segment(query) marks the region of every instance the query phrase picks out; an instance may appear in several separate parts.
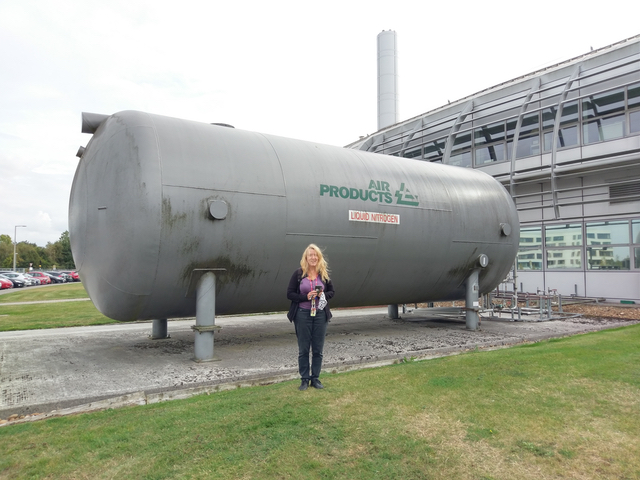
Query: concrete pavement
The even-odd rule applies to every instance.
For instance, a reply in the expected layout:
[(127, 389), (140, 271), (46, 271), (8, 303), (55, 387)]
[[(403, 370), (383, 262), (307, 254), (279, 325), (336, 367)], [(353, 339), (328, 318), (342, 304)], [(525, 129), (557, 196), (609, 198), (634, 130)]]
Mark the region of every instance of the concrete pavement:
[[(222, 327), (215, 337), (215, 353), (219, 361), (200, 363), (193, 362), (194, 319), (169, 321), (169, 339), (150, 340), (151, 322), (125, 323), (114, 325), (0, 333), (0, 419), (6, 419), (9, 415), (41, 413), (52, 415), (131, 404), (149, 403), (241, 386), (265, 384), (297, 378), (297, 345), (293, 326), (283, 314), (218, 317), (215, 322)], [(421, 359), (445, 355), (476, 348), (492, 348), (629, 324), (629, 322), (600, 322), (577, 318), (542, 322), (516, 322), (483, 319), (479, 331), (466, 331), (464, 321), (438, 318), (420, 311), (405, 314), (399, 321), (386, 318), (386, 308), (361, 309), (336, 310), (327, 332), (323, 372), (337, 372), (393, 363), (407, 357)]]

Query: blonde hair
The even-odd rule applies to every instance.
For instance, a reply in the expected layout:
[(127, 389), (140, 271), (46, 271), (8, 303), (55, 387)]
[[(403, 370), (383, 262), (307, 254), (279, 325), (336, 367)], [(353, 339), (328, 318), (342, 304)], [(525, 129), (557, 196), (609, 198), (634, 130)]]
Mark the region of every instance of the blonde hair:
[(329, 269), (327, 261), (326, 261), (322, 252), (318, 246), (314, 244), (310, 244), (304, 249), (300, 263), (302, 269), (303, 277), (307, 274), (309, 267), (307, 260), (307, 253), (310, 248), (315, 251), (318, 257), (318, 263), (316, 268), (318, 273), (321, 277), (323, 281), (329, 280)]

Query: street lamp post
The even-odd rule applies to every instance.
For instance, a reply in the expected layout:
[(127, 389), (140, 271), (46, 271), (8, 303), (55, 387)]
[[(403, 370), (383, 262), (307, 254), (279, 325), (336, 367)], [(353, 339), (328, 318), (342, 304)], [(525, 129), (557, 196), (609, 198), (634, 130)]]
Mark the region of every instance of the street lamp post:
[(17, 254), (16, 250), (17, 242), (16, 240), (17, 230), (18, 227), (28, 227), (25, 225), (16, 225), (14, 229), (14, 244), (13, 263), (13, 270), (15, 273), (16, 269), (16, 260)]

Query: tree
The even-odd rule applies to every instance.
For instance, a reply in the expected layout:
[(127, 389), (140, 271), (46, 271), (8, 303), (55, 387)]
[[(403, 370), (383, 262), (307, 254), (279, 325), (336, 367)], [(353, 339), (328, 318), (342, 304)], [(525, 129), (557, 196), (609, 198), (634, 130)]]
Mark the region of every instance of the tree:
[(62, 264), (62, 247), (61, 242), (57, 241), (54, 243), (48, 242), (45, 248), (46, 255), (50, 264), (58, 266)]
[(12, 267), (13, 257), (13, 243), (10, 236), (2, 234), (0, 237), (0, 266), (7, 268)]
[(70, 232), (66, 231), (62, 233), (60, 238), (57, 243), (60, 243), (61, 249), (61, 265), (65, 268), (75, 268), (75, 264), (74, 262), (70, 242), (69, 233)]
[[(45, 248), (32, 243), (24, 242), (18, 243), (16, 247), (16, 267), (28, 269), (31, 262), (34, 268), (50, 268), (54, 266), (60, 269), (66, 268), (71, 269), (75, 269), (69, 238), (69, 231), (64, 231), (55, 243), (48, 242)], [(11, 268), (13, 265), (13, 242), (10, 236), (2, 234), (0, 237), (0, 267), (5, 268)]]
[(17, 254), (16, 267), (21, 268), (28, 268), (30, 263), (32, 263), (35, 270), (41, 267), (48, 266), (46, 259), (41, 256), (42, 251), (38, 250), (40, 249), (45, 250), (35, 244), (24, 242), (17, 243)]

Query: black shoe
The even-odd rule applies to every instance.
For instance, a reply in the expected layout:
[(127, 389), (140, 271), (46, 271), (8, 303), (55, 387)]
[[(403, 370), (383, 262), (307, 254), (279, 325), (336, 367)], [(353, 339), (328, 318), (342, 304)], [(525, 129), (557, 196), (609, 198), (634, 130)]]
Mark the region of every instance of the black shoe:
[(298, 389), (301, 391), (307, 390), (309, 383), (309, 382), (310, 381), (302, 379), (301, 384)]
[(311, 386), (312, 386), (317, 389), (323, 389), (324, 387), (321, 382), (317, 379), (312, 379), (311, 382)]

